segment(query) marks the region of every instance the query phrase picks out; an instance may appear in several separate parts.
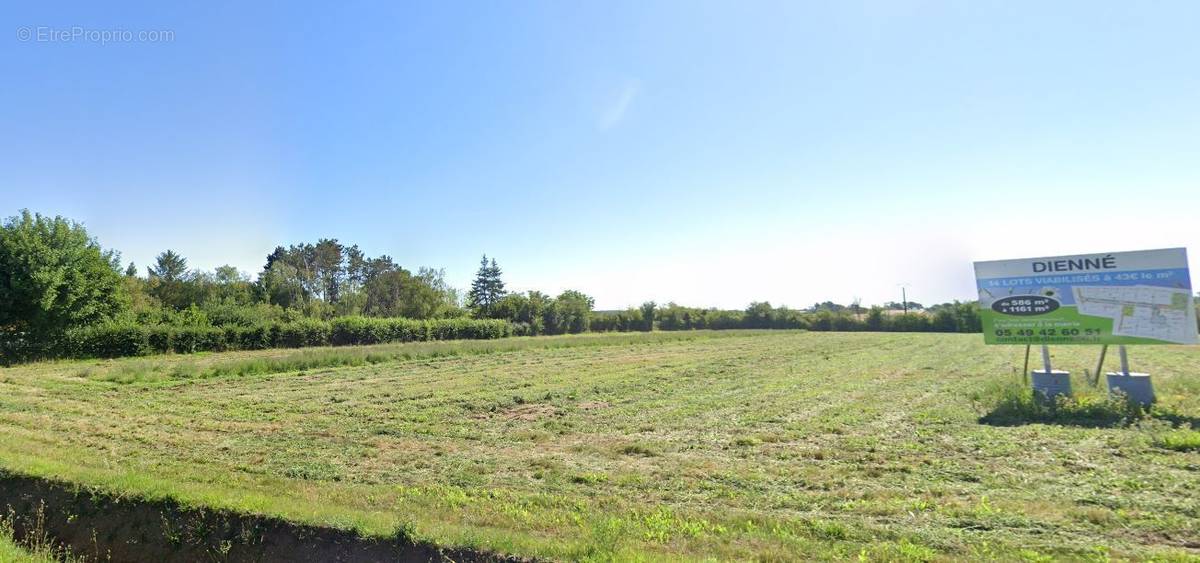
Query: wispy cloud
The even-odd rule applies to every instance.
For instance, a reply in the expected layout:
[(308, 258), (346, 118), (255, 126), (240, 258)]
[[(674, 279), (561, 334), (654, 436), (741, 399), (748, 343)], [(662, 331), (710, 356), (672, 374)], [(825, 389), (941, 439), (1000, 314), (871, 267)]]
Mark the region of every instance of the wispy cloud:
[(640, 81), (636, 79), (630, 79), (625, 83), (618, 96), (602, 113), (599, 118), (598, 125), (599, 130), (606, 131), (620, 124), (623, 120), (627, 112), (639, 94), (641, 89)]

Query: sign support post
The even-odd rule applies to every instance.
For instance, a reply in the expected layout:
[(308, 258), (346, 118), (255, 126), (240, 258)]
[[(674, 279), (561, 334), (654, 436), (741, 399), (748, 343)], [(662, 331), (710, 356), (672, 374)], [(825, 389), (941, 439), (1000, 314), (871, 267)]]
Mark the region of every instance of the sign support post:
[(1026, 345), (1024, 366), (1022, 372), (1025, 383), (1028, 384), (1029, 382), (1029, 362), (1031, 349), (1031, 345)]
[(1124, 395), (1127, 400), (1146, 406), (1153, 404), (1156, 400), (1149, 373), (1139, 373), (1130, 371), (1126, 348), (1123, 344), (1118, 347), (1121, 367), (1119, 373), (1110, 372), (1106, 374), (1110, 394), (1120, 393)]
[(1103, 367), (1108, 347), (1108, 344), (1102, 345), (1099, 359), (1095, 373), (1094, 379), (1091, 383), (1093, 387), (1098, 385), (1099, 378)]
[(1058, 395), (1071, 396), (1071, 385), (1068, 371), (1053, 370), (1048, 345), (1042, 344), (1041, 350), (1043, 370), (1036, 370), (1032, 372), (1032, 386), (1035, 394), (1040, 394), (1045, 400), (1054, 401)]

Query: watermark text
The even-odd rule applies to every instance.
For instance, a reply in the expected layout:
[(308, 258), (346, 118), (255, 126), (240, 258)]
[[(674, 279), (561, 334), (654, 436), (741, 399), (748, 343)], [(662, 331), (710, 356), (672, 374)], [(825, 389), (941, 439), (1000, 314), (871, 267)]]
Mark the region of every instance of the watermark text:
[(34, 26), (30, 27), (17, 27), (16, 36), (19, 41), (26, 42), (53, 43), (97, 43), (101, 44), (120, 43), (166, 43), (175, 41), (175, 31), (170, 29), (158, 30), (133, 30), (117, 28), (102, 29), (79, 26), (62, 27), (44, 26)]

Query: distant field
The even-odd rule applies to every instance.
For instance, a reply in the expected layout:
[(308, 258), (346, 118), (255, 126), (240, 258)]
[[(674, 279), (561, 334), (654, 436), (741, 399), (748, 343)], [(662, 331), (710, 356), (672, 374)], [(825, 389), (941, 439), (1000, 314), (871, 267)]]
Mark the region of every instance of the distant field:
[[(1193, 433), (1168, 427), (1200, 420), (1200, 347), (1139, 347), (1131, 351), (1137, 370), (1152, 372), (1164, 414), (1135, 425), (1078, 421), (1047, 425), (988, 415), (1018, 380), (1023, 347), (984, 347), (980, 335), (763, 332), (638, 333), (384, 346), (360, 349), (252, 352), (107, 361), (45, 363), (0, 370), (0, 466), (22, 473), (66, 479), (116, 492), (178, 499), (186, 504), (228, 508), (384, 536), (402, 530), (433, 542), (528, 556), (576, 559), (752, 558), (1009, 559), (1197, 558), (1200, 554), (1200, 451), (1190, 446)], [(1078, 373), (1077, 389), (1098, 397), (1082, 380), (1083, 368), (1094, 369), (1096, 347), (1056, 347), (1056, 365)]]

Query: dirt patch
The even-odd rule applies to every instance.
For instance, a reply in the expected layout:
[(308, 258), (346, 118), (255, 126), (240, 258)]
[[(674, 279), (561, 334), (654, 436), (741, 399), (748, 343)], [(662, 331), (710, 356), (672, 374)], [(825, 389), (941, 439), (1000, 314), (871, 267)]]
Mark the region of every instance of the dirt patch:
[(349, 530), (302, 525), (277, 518), (182, 506), (171, 499), (153, 500), (114, 495), (76, 485), (0, 471), (0, 512), (13, 520), (15, 537), (20, 542), (28, 535), (44, 535), (84, 561), (143, 562), (183, 562), (206, 561), (243, 562), (344, 562), (499, 561), (508, 562), (531, 561), (471, 550), (447, 549), (413, 541), (401, 534), (391, 538), (365, 538)]
[(511, 420), (534, 421), (546, 417), (554, 416), (558, 414), (558, 409), (554, 406), (542, 404), (528, 404), (517, 406), (504, 411), (503, 416), (506, 419)]

